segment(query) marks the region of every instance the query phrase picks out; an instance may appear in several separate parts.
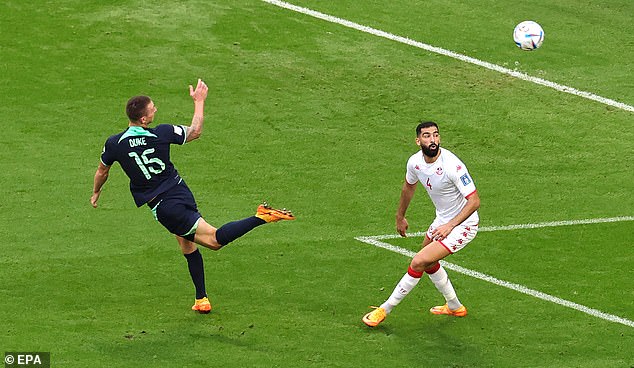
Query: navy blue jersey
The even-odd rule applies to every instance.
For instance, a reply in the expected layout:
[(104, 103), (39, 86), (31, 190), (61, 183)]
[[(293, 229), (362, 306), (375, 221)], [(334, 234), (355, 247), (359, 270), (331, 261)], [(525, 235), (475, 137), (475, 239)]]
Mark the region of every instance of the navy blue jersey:
[(170, 144), (184, 144), (186, 140), (186, 127), (162, 124), (152, 128), (145, 128), (137, 126), (129, 126), (126, 130), (107, 139), (101, 157), (101, 161), (105, 166), (109, 166), (118, 161), (130, 180), (130, 190), (137, 206), (140, 207), (151, 199), (173, 187), (182, 180), (170, 159)]

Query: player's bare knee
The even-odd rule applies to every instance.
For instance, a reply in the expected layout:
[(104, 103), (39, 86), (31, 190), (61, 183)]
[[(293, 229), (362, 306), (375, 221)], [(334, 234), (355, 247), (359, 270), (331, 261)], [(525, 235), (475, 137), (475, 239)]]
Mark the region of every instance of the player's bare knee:
[(182, 237), (176, 235), (176, 239), (183, 254), (189, 254), (195, 251), (197, 248), (195, 243), (188, 240)]
[(223, 246), (220, 244), (216, 242), (211, 244), (210, 245), (209, 243), (208, 248), (215, 251), (220, 250)]
[(425, 265), (415, 258), (411, 261), (410, 266), (410, 268), (418, 272), (424, 272), (425, 268)]
[(189, 254), (193, 252), (197, 249), (196, 245), (193, 243), (188, 243), (186, 244), (181, 244), (181, 249), (183, 254)]
[(218, 242), (215, 237), (215, 233), (213, 234), (206, 234), (202, 236), (196, 235), (195, 238), (195, 242), (198, 244), (215, 251), (220, 250), (223, 246), (222, 244), (218, 243)]
[(196, 243), (205, 247), (209, 249), (217, 251), (218, 250), (222, 248), (223, 246), (213, 239), (205, 240), (200, 239), (196, 239)]
[(419, 272), (423, 272), (435, 264), (437, 261), (429, 259), (428, 260), (425, 256), (416, 255), (412, 260), (410, 267), (416, 271)]

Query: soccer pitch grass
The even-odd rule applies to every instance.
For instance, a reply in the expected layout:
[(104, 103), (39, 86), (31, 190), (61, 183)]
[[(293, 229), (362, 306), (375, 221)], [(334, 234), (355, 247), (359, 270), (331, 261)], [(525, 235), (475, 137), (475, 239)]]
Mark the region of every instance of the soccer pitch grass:
[[(0, 227), (0, 350), (51, 352), (52, 367), (197, 367), (357, 367), (361, 366), (430, 367), (628, 367), (634, 365), (634, 329), (448, 270), (469, 315), (464, 319), (433, 316), (426, 311), (443, 299), (425, 278), (379, 327), (370, 330), (360, 321), (369, 306), (383, 302), (407, 268), (408, 257), (358, 242), (354, 237), (393, 233), (395, 212), (408, 156), (415, 152), (414, 127), (420, 118), (438, 121), (443, 143), (468, 165), (482, 199), (481, 226), (493, 226), (634, 215), (633, 114), (629, 112), (258, 1), (111, 1), (9, 2), (0, 3), (0, 91), (3, 132), (0, 136)], [(581, 6), (573, 0), (508, 5), (504, 2), (374, 1), (296, 1), (292, 3), (628, 104), (634, 105), (631, 27), (632, 1), (591, 2)], [(194, 111), (186, 87), (200, 77), (210, 86), (203, 138), (172, 150), (172, 160), (193, 191), (206, 221), (218, 225), (253, 214), (260, 200), (293, 209), (298, 220), (260, 227), (219, 252), (203, 250), (208, 290), (215, 309), (208, 315), (192, 314), (193, 287), (175, 240), (155, 221), (147, 208), (135, 209), (124, 173), (115, 166), (95, 211), (89, 204), (92, 179), (105, 138), (125, 128), (124, 104), (131, 95), (150, 94), (157, 106), (156, 123), (188, 124)], [(447, 259), (451, 263), (634, 321), (632, 221), (482, 233), (463, 251)], [(531, 53), (515, 48), (511, 35), (514, 24), (526, 19), (537, 20), (547, 32), (543, 47)], [(412, 231), (422, 231), (433, 218), (433, 207), (420, 187), (407, 215)], [(389, 243), (415, 252), (421, 238), (389, 239)]]

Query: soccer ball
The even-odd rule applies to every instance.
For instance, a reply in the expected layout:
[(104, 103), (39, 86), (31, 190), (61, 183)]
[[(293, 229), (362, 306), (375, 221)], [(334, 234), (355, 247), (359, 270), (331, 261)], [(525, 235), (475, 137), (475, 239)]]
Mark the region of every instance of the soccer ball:
[(533, 21), (523, 21), (516, 26), (513, 33), (513, 37), (515, 42), (517, 46), (523, 50), (532, 50), (536, 49), (540, 47), (544, 39), (544, 32), (541, 26), (537, 23)]

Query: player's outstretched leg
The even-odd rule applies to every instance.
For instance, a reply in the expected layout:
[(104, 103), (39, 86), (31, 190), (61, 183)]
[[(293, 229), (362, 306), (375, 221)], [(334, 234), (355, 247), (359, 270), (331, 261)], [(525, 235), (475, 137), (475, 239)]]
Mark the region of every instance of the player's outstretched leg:
[(374, 327), (381, 323), (392, 310), (395, 307), (400, 303), (403, 299), (419, 282), (423, 272), (415, 271), (410, 265), (407, 272), (398, 283), (390, 296), (380, 307), (376, 308), (372, 312), (365, 314), (362, 320), (365, 324), (371, 327)]
[(281, 209), (275, 209), (270, 206), (267, 202), (263, 202), (257, 209), (255, 216), (263, 220), (268, 223), (272, 222), (276, 222), (282, 220), (294, 220), (295, 218), (291, 211), (285, 208)]
[(294, 220), (295, 218), (291, 212), (291, 211), (284, 209), (280, 210), (272, 208), (265, 202), (258, 207), (255, 215), (241, 220), (231, 222), (223, 225), (215, 231), (215, 238), (220, 247), (219, 248), (228, 244), (234, 240), (242, 236), (256, 227), (267, 223), (280, 221), (281, 220)]

